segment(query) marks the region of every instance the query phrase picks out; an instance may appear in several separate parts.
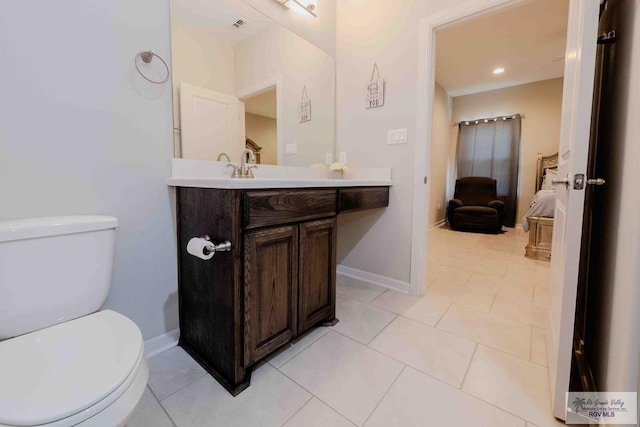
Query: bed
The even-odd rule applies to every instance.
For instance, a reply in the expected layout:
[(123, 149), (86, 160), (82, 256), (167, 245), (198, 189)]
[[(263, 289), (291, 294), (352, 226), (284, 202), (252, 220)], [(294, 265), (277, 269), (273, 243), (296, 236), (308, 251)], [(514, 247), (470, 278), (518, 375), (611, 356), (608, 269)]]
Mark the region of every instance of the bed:
[(529, 231), (529, 241), (525, 249), (525, 257), (533, 259), (549, 261), (551, 257), (552, 244), (553, 218), (555, 206), (555, 190), (551, 184), (551, 180), (556, 178), (557, 174), (558, 156), (558, 152), (548, 156), (544, 156), (538, 153), (536, 172), (536, 191), (529, 209), (522, 221), (524, 231)]

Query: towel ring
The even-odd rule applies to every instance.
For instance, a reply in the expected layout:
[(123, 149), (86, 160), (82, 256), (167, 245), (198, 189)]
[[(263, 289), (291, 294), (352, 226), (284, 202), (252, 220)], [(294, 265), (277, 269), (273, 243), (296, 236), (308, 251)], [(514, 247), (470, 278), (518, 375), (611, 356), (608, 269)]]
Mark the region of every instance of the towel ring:
[[(141, 76), (148, 81), (155, 84), (163, 84), (167, 82), (170, 76), (170, 73), (168, 65), (164, 59), (160, 56), (151, 50), (147, 51), (140, 52), (135, 56), (134, 62), (136, 69)], [(159, 81), (153, 80), (149, 78), (143, 73), (139, 67), (138, 62), (138, 57), (145, 63), (150, 64), (154, 56), (158, 58), (164, 65), (166, 69), (166, 76), (163, 80)]]

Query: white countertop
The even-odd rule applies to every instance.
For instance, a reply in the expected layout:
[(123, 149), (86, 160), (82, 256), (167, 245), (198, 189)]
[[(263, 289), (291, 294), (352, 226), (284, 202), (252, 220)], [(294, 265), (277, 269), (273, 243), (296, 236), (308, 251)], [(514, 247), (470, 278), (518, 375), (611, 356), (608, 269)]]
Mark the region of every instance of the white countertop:
[(169, 186), (182, 187), (214, 188), (227, 189), (249, 189), (254, 188), (259, 189), (272, 188), (276, 189), (281, 188), (307, 188), (330, 187), (382, 186), (391, 186), (392, 182), (388, 180), (354, 179), (285, 179), (265, 178), (243, 179), (219, 178), (176, 177), (172, 177), (167, 180)]
[(375, 186), (392, 186), (391, 168), (360, 169), (350, 169), (344, 179), (330, 179), (330, 170), (266, 165), (259, 165), (259, 168), (254, 170), (255, 178), (251, 179), (241, 178), (229, 178), (231, 172), (224, 162), (220, 162), (180, 159), (172, 159), (172, 176), (167, 181), (168, 186), (179, 187), (215, 188), (225, 189), (310, 188), (317, 188)]

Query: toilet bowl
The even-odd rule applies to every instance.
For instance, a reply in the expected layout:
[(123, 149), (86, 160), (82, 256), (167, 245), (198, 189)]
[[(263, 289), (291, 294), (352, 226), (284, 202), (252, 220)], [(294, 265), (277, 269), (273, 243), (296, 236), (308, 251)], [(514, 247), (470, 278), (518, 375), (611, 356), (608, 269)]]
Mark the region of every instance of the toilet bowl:
[(111, 310), (99, 311), (108, 296), (112, 278), (117, 218), (105, 216), (74, 216), (41, 218), (0, 222), (0, 427), (31, 426), (91, 426), (108, 427), (125, 425), (143, 394), (148, 378), (148, 369), (141, 332), (131, 320)]
[(139, 330), (135, 324), (124, 316), (109, 310), (105, 310), (48, 328), (0, 342), (0, 426), (101, 426), (123, 426), (140, 399), (148, 380), (148, 367), (143, 351), (143, 341)]

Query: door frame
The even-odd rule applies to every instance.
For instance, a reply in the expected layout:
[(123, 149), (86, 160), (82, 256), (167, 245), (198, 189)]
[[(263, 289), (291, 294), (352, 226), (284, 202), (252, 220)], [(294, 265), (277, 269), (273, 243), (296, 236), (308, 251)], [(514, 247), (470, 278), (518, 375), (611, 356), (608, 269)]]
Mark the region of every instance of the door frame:
[[(435, 60), (436, 30), (454, 22), (464, 20), (522, 3), (524, 0), (471, 0), (461, 5), (450, 8), (421, 20), (419, 32), (418, 83), (416, 137), (414, 161), (411, 270), (411, 294), (422, 295), (426, 283), (427, 225), (427, 214), (429, 207), (430, 181), (429, 177), (432, 121), (435, 75)], [(563, 371), (558, 378), (551, 364), (549, 368), (552, 397), (552, 412), (557, 417), (562, 417), (563, 397), (557, 390), (568, 388), (568, 373)], [(564, 88), (575, 83), (571, 78), (581, 71), (579, 61), (575, 60), (576, 52), (566, 51), (565, 74)], [(563, 100), (561, 128), (572, 129), (576, 119), (576, 108), (571, 108), (571, 104)], [(567, 40), (582, 40), (586, 34), (584, 28), (569, 25), (567, 29)], [(564, 321), (573, 323), (575, 312), (575, 303), (572, 310), (567, 305), (567, 313), (562, 313)], [(575, 289), (562, 289), (566, 292), (575, 298)], [(591, 0), (571, 0), (572, 3)], [(557, 355), (550, 353), (550, 360)], [(550, 348), (551, 352), (559, 350)]]
[(242, 89), (236, 92), (236, 96), (242, 101), (249, 97), (261, 94), (275, 87), (276, 91), (276, 111), (277, 151), (277, 159), (278, 165), (284, 164), (284, 158), (285, 156), (283, 138), (283, 112), (282, 81), (283, 83), (282, 75), (278, 75), (271, 78)]

